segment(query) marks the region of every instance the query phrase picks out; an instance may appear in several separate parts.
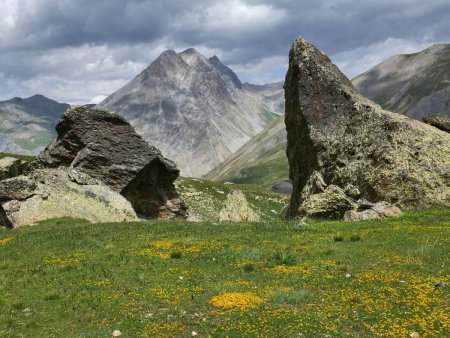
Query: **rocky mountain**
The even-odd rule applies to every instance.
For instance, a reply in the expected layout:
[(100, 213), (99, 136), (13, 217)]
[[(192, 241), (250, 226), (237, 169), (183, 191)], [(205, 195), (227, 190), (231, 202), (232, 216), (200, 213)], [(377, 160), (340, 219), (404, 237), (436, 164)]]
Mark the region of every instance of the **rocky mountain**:
[(325, 54), (300, 37), (295, 40), (289, 55), (289, 65), (285, 85), (286, 109), (285, 120), (287, 132), (287, 155), (289, 163), (289, 176), (293, 183), (291, 201), (284, 215), (290, 218), (300, 215), (313, 215), (321, 217), (340, 217), (348, 215), (355, 219), (362, 219), (399, 214), (399, 208), (414, 209), (437, 206), (450, 208), (450, 135), (430, 125), (384, 110), (380, 106), (361, 95)]
[(224, 65), (214, 56), (208, 59), (194, 49), (188, 49), (179, 53), (170, 50), (163, 53), (147, 68), (129, 83), (107, 98), (96, 107), (117, 112), (128, 120), (143, 138), (160, 149), (165, 156), (175, 161), (180, 169), (182, 175), (200, 177), (221, 163), (278, 116), (260, 100), (254, 98), (255, 94), (251, 94), (240, 81), (233, 71)]
[(242, 85), (247, 92), (247, 93), (264, 104), (268, 109), (280, 115), (284, 115), (284, 110), (285, 106), (284, 101), (284, 91), (283, 87), (284, 81), (280, 82), (274, 83), (269, 84), (259, 85), (252, 84), (247, 82)]
[(419, 120), (427, 115), (439, 113), (450, 116), (450, 44), (438, 44), (430, 47), (418, 53), (394, 56), (353, 79), (352, 81), (355, 86), (363, 95), (379, 104), (384, 108)]
[(5, 152), (28, 154), (36, 154), (46, 146), (56, 134), (54, 128), (58, 120), (64, 112), (69, 106), (68, 104), (60, 103), (40, 95), (35, 95), (25, 99), (17, 97), (12, 99), (0, 102), (0, 151)]

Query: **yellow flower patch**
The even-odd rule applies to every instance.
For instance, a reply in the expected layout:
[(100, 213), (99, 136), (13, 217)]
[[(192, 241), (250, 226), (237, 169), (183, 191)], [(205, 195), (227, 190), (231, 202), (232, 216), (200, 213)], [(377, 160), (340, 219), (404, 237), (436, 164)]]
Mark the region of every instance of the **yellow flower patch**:
[(5, 245), (9, 243), (15, 239), (15, 237), (7, 237), (5, 238), (0, 240), (0, 245)]
[(61, 267), (71, 265), (76, 265), (80, 263), (85, 259), (85, 253), (75, 252), (63, 257), (52, 257), (44, 259), (43, 262), (48, 265), (56, 265)]
[(212, 297), (210, 301), (211, 304), (217, 307), (228, 309), (237, 308), (242, 310), (246, 310), (253, 307), (257, 306), (265, 302), (265, 300), (259, 297), (253, 292), (231, 292), (225, 293)]
[(288, 266), (284, 265), (278, 265), (274, 267), (266, 270), (269, 272), (275, 274), (301, 274), (306, 276), (310, 274), (311, 272), (305, 266), (299, 265)]
[(159, 240), (151, 243), (151, 245), (155, 247), (155, 248), (162, 249), (169, 249), (173, 247), (176, 242), (175, 241), (167, 240)]

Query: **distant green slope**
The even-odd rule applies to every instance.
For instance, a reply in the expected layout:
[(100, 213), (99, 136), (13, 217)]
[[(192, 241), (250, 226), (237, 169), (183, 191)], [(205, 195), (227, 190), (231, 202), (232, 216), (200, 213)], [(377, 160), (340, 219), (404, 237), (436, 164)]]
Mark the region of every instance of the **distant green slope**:
[(286, 133), (284, 121), (284, 116), (281, 116), (262, 132), (255, 136), (234, 154), (217, 167), (207, 174), (204, 178), (220, 182), (228, 182), (247, 184), (255, 184), (268, 188), (280, 180), (288, 178), (288, 162), (285, 154), (286, 144)]
[(0, 159), (1, 159), (5, 157), (12, 157), (16, 158), (21, 159), (27, 162), (32, 162), (35, 158), (34, 156), (24, 155), (10, 153), (6, 153), (0, 152)]
[(48, 145), (56, 134), (55, 126), (60, 117), (69, 106), (68, 104), (56, 102), (41, 95), (34, 95), (34, 96), (24, 99), (18, 97), (4, 101), (0, 101), (0, 151), (13, 152), (36, 153)]

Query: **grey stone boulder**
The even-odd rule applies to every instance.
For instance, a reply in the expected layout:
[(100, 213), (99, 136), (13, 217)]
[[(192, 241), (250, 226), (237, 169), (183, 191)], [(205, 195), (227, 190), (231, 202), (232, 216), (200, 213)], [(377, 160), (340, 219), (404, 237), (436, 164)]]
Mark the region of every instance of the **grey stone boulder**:
[(297, 217), (309, 195), (320, 193), (327, 186), (334, 185), (340, 188), (354, 200), (361, 198), (374, 202), (386, 201), (403, 209), (417, 209), (431, 207), (450, 207), (450, 134), (431, 126), (385, 110), (356, 91), (352, 84), (330, 60), (327, 56), (302, 38), (296, 38), (289, 55), (289, 66), (285, 83), (285, 121), (287, 132), (287, 155), (289, 163), (289, 177), (293, 183), (293, 190), (289, 207), (285, 215), (289, 218)]
[(68, 109), (57, 124), (57, 136), (51, 143), (25, 171), (22, 175), (0, 181), (0, 224), (7, 227), (16, 227), (52, 218), (67, 217), (81, 218), (94, 222), (111, 222), (134, 221), (141, 219), (160, 218), (187, 218), (187, 208), (175, 189), (174, 182), (179, 173), (174, 163), (163, 157), (159, 151), (145, 142), (123, 118), (116, 114), (80, 106), (76, 106)]
[(358, 209), (348, 210), (344, 215), (344, 219), (350, 221), (358, 221), (374, 219), (380, 219), (394, 217), (399, 216), (403, 213), (399, 208), (385, 201), (380, 201), (369, 206), (366, 204), (361, 204)]
[(9, 156), (0, 159), (0, 180), (2, 180), (18, 176), (22, 174), (28, 165), (28, 163), (27, 162), (17, 158)]
[(139, 136), (124, 118), (115, 113), (93, 109), (83, 106), (74, 106), (67, 110), (56, 126), (57, 136), (52, 142), (39, 156), (36, 161), (32, 164), (33, 168), (51, 168), (66, 167), (72, 180), (80, 184), (89, 183), (90, 178), (98, 180), (128, 199), (137, 213), (143, 218), (187, 218), (187, 208), (175, 189), (173, 182), (180, 174), (174, 162), (164, 158), (158, 149), (150, 145)]
[(2, 202), (0, 212), (0, 224), (7, 227), (16, 227), (33, 224), (44, 220), (63, 217), (80, 218), (93, 222), (104, 222), (135, 221), (139, 220), (131, 204), (120, 194), (100, 182), (94, 185), (80, 185), (71, 181), (68, 176), (66, 171), (61, 169), (37, 169), (28, 178), (20, 177), (10, 179), (8, 183), (12, 186), (23, 186), (24, 182), (29, 182), (29, 187), (34, 187), (32, 194), (27, 193), (17, 196), (9, 195), (9, 200)]
[(357, 204), (353, 200), (348, 197), (342, 189), (334, 185), (329, 185), (323, 192), (309, 195), (305, 198), (299, 209), (299, 216), (308, 216), (317, 218), (332, 219), (339, 219), (344, 217), (344, 214), (350, 210), (357, 208)]
[(260, 222), (260, 217), (251, 207), (247, 201), (244, 194), (239, 190), (233, 189), (227, 196), (222, 209), (219, 213), (219, 221), (227, 221), (238, 222), (242, 221), (255, 222)]
[(429, 115), (422, 118), (423, 122), (433, 126), (448, 133), (450, 133), (450, 117), (442, 114), (432, 114), (434, 115)]

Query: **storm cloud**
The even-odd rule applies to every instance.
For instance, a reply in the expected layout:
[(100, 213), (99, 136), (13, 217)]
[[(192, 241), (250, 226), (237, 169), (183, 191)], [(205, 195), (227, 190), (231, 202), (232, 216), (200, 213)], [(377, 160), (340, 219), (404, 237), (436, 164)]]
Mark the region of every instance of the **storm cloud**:
[(39, 93), (59, 101), (81, 103), (98, 100), (121, 87), (146, 67), (163, 51), (169, 49), (180, 51), (189, 47), (195, 47), (207, 56), (216, 55), (236, 72), (242, 80), (257, 83), (272, 82), (282, 80), (287, 67), (287, 56), (290, 46), (297, 35), (302, 35), (330, 55), (350, 78), (395, 54), (416, 52), (435, 43), (450, 42), (450, 3), (446, 0), (389, 0), (366, 1), (348, 0), (316, 1), (282, 0), (229, 0), (217, 1), (195, 0), (76, 0), (0, 0), (0, 100), (18, 96), (24, 97)]

